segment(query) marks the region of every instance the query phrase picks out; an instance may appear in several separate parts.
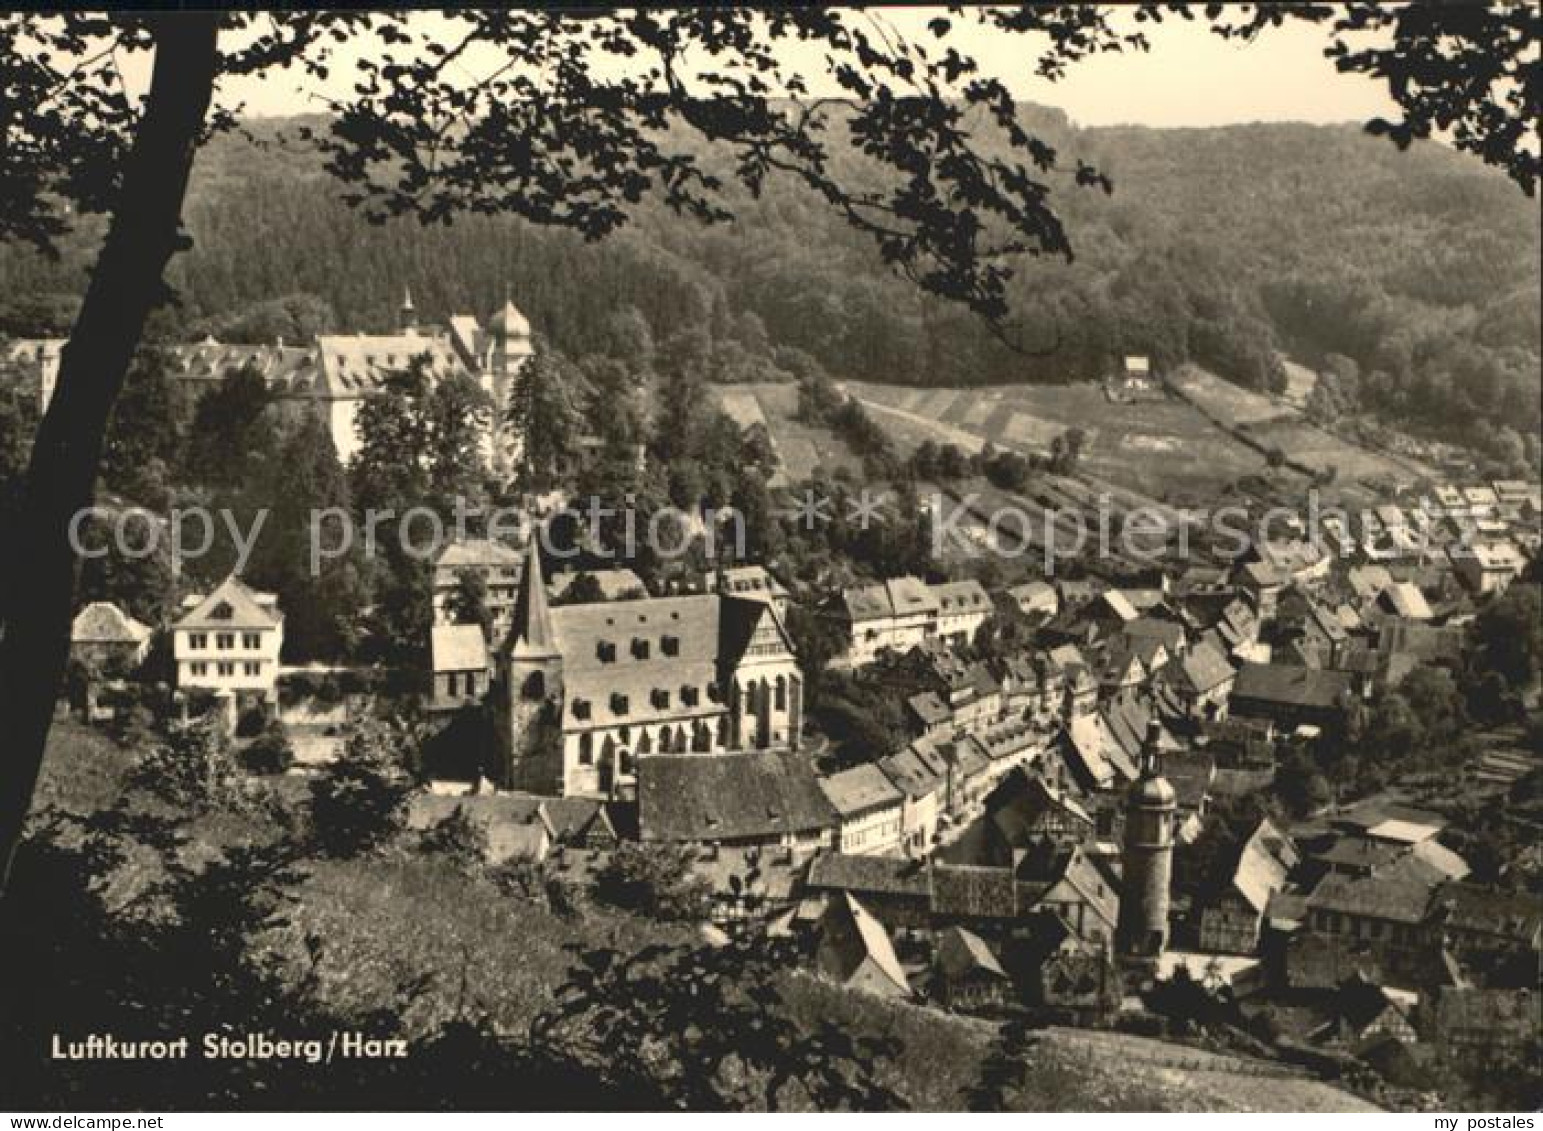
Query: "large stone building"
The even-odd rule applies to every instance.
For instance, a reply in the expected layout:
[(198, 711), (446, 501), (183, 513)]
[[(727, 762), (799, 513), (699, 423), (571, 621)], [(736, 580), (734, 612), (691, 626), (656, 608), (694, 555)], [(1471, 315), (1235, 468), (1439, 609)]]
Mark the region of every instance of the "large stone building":
[[(339, 458), (346, 463), (360, 447), (355, 424), (359, 406), (388, 373), (403, 369), (421, 357), (435, 379), (459, 373), (472, 377), (494, 403), (495, 419), (502, 421), (527, 362), (534, 353), (530, 323), (508, 299), (483, 323), (470, 314), (451, 315), (444, 326), (421, 326), (409, 293), (399, 312), (397, 329), (390, 334), (320, 334), (312, 345), (278, 342), (268, 345), (222, 343), (213, 339), (167, 347), (176, 378), (197, 388), (210, 388), (235, 369), (254, 368), (281, 402), (298, 405), (326, 421)], [(41, 410), (48, 408), (66, 341), (50, 339), (11, 342), (6, 351), (11, 361), (33, 368)], [(523, 438), (504, 427), (487, 441), (487, 454), (497, 468), (516, 467), (524, 450)]]
[(769, 602), (713, 593), (549, 607), (535, 541), (527, 549), (510, 632), (498, 659), (503, 694), (498, 715), (508, 755), (508, 784), (533, 791), (606, 796), (634, 787), (638, 762), (654, 754), (719, 754), (738, 751), (797, 748), (803, 713), (803, 684), (787, 631)]

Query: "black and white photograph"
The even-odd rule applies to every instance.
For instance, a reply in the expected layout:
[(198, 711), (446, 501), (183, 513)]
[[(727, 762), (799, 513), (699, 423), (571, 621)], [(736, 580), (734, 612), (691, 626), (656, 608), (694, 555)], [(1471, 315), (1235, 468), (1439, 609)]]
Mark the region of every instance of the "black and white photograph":
[(193, 1128), (252, 1113), (397, 1113), (403, 1128), (536, 1113), (1039, 1113), (1051, 1128), (1129, 1113), (1301, 1113), (1454, 1131), (1532, 1127), (1543, 1102), (1543, 172), (1543, 14), (1535, 0), (1170, 3), (755, 5), (0, 9), (0, 1108), (7, 1128)]

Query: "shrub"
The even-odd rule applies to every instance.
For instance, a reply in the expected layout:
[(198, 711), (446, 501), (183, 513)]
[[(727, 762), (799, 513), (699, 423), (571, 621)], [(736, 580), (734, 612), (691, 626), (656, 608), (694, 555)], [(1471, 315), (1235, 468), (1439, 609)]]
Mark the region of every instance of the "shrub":
[(313, 836), (320, 851), (336, 857), (353, 857), (375, 848), (399, 832), (405, 821), (406, 802), (412, 786), (396, 752), (400, 738), (389, 725), (369, 718), (356, 725), (346, 742), (343, 754), (312, 782), (310, 805)]
[(283, 774), (294, 764), (295, 754), (283, 724), (276, 719), (270, 719), (259, 734), (243, 751), (243, 763), (249, 771), (259, 774)]
[(426, 853), (448, 856), (464, 868), (481, 866), (486, 860), (488, 849), (488, 837), (485, 829), (470, 818), (463, 806), (457, 806), (450, 814), (424, 831), (420, 838), (419, 846)]

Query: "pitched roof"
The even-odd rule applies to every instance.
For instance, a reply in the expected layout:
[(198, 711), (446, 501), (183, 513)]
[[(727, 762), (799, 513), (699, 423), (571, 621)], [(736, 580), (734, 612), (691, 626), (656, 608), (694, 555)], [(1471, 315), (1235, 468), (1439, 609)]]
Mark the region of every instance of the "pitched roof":
[(849, 893), (830, 899), (819, 923), (820, 942), (815, 960), (823, 972), (843, 982), (849, 981), (864, 963), (870, 961), (902, 992), (910, 993), (909, 982), (888, 935), (881, 924)]
[(442, 373), (465, 370), (448, 339), (407, 332), (387, 335), (320, 335), (317, 339), (317, 353), (323, 378), (333, 396), (349, 393), (364, 394), (374, 389), (388, 372), (404, 369), (417, 358), (426, 357), (433, 372)]
[(910, 896), (925, 900), (931, 890), (926, 865), (911, 859), (822, 852), (811, 860), (805, 885), (812, 890), (843, 890), (865, 895)]
[(1183, 655), (1170, 662), (1164, 670), (1166, 674), (1180, 690), (1193, 694), (1206, 694), (1235, 677), (1235, 671), (1224, 655), (1207, 638), (1203, 638)]
[(518, 568), (522, 560), (519, 551), (501, 542), (482, 538), (470, 538), (451, 542), (440, 551), (433, 563), (436, 573), (461, 569), (499, 567), (510, 569)]
[(1006, 979), (1007, 975), (997, 958), (988, 945), (977, 935), (956, 925), (944, 931), (938, 941), (935, 957), (936, 963), (946, 978), (957, 978), (970, 974), (984, 974), (991, 977)]
[(925, 728), (946, 723), (953, 715), (948, 706), (936, 692), (927, 689), (906, 699), (907, 706)]
[(1286, 705), (1326, 709), (1338, 706), (1351, 687), (1351, 678), (1347, 673), (1267, 663), (1245, 662), (1239, 669), (1232, 693), (1234, 705), (1241, 699)]
[(1377, 600), (1383, 603), (1397, 616), (1405, 619), (1422, 621), (1432, 619), (1433, 613), (1424, 595), (1418, 587), (1407, 581), (1393, 582), (1383, 589)]
[[(708, 593), (562, 606), (548, 610), (553, 653), (563, 659), (564, 725), (638, 725), (661, 721), (682, 722), (692, 714), (705, 719), (721, 714), (725, 708), (712, 697), (758, 635), (766, 646), (779, 645), (792, 662), (791, 644), (784, 626), (768, 603)], [(695, 697), (695, 706), (684, 706), (688, 688)], [(521, 630), (516, 618), (510, 640)]]
[(632, 569), (625, 568), (581, 571), (571, 571), (554, 574), (547, 585), (551, 594), (559, 597), (564, 596), (580, 576), (588, 576), (595, 582), (604, 600), (610, 601), (647, 595), (647, 589), (643, 581)]
[(938, 610), (938, 600), (926, 584), (914, 576), (905, 576), (865, 586), (850, 587), (842, 591), (841, 597), (850, 619), (856, 621), (910, 616)]
[(543, 811), (543, 800), (535, 797), (503, 794), (472, 794), (460, 796), (447, 796), (419, 793), (410, 797), (407, 813), (407, 827), (417, 830), (429, 829), (460, 811), (487, 835), (489, 861), (495, 863), (517, 856), (542, 857), (547, 850), (552, 838)]
[(820, 787), (836, 811), (844, 817), (853, 816), (886, 806), (900, 806), (904, 797), (877, 765), (862, 764), (820, 779)]
[(796, 754), (772, 750), (711, 755), (655, 755), (637, 760), (640, 830), (644, 840), (689, 841), (721, 841), (769, 837), (826, 828), (834, 825), (837, 816), (808, 761)]
[(1334, 911), (1358, 917), (1368, 917), (1414, 924), (1422, 922), (1432, 894), (1437, 885), (1447, 878), (1440, 870), (1414, 855), (1405, 855), (1366, 876), (1347, 876), (1335, 873), (1323, 878), (1308, 898), (1309, 909)]
[(988, 613), (992, 607), (990, 599), (980, 582), (973, 578), (930, 586), (931, 592), (938, 604), (941, 615), (957, 615), (973, 612)]
[(1438, 909), (1445, 923), (1453, 928), (1506, 937), (1521, 943), (1529, 942), (1543, 932), (1543, 899), (1526, 892), (1510, 891), (1463, 882), (1451, 882), (1440, 885), (1433, 898), (1433, 908)]
[(933, 914), (974, 918), (1012, 919), (1017, 912), (1016, 883), (1011, 868), (937, 864), (932, 871)]
[(926, 796), (941, 788), (946, 778), (946, 768), (936, 761), (929, 751), (920, 751), (912, 747), (908, 747), (882, 758), (877, 764), (894, 785), (907, 797), (918, 798)]
[(1106, 754), (1107, 747), (1115, 745), (1102, 718), (1095, 713), (1074, 717), (1063, 728), (1065, 749), (1075, 760), (1085, 779), (1096, 788), (1106, 788), (1114, 782), (1115, 771)]
[(234, 575), (230, 575), (176, 623), (177, 630), (256, 630), (277, 628), (282, 622), (282, 616), (277, 610), (276, 596), (251, 589)]
[(107, 602), (93, 602), (81, 609), (72, 622), (71, 639), (74, 643), (140, 644), (150, 637), (152, 629), (120, 610), (117, 606)]
[(1125, 624), (1122, 630), (1125, 636), (1133, 640), (1154, 640), (1160, 642), (1170, 654), (1174, 654), (1184, 647), (1185, 635), (1183, 626), (1173, 621), (1158, 617), (1142, 616)]
[(1123, 622), (1132, 622), (1138, 618), (1138, 611), (1127, 596), (1118, 590), (1113, 589), (1103, 592), (1095, 601), (1095, 605), (1099, 600)]
[(481, 626), (452, 624), (433, 626), (431, 630), (431, 660), (434, 673), (486, 670), (489, 662), (488, 650)]
[(1242, 846), (1232, 879), (1232, 886), (1258, 914), (1264, 915), (1272, 896), (1283, 887), (1290, 872), (1299, 860), (1290, 839), (1268, 818), (1264, 818)]

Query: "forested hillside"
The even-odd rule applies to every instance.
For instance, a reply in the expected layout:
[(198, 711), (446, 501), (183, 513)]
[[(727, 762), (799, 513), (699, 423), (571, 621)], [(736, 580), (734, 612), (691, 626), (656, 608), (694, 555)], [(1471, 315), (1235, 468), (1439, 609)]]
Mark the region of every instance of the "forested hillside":
[[(221, 138), (200, 159), (188, 215), (197, 246), (172, 267), (185, 307), (162, 318), (163, 334), (212, 332), (233, 338), (387, 326), (407, 285), (426, 318), (461, 310), (485, 314), (508, 292), (556, 347), (574, 356), (590, 352), (612, 312), (636, 306), (659, 342), (690, 326), (711, 333), (718, 375), (725, 380), (774, 379), (819, 367), (838, 378), (925, 385), (1062, 382), (1100, 376), (1124, 352), (1147, 352), (1165, 366), (1192, 359), (1245, 386), (1277, 390), (1284, 379), (1277, 350), (1331, 374), (1319, 396), (1333, 412), (1370, 411), (1423, 432), (1536, 455), (1539, 412), (1539, 223), (1535, 206), (1499, 173), (1429, 143), (1404, 153), (1349, 126), (1255, 125), (1203, 130), (1071, 129), (1057, 111), (1036, 114), (1041, 131), (1068, 154), (1088, 158), (1113, 178), (1112, 195), (1058, 181), (1054, 198), (1078, 255), (1075, 262), (1026, 262), (1013, 286), (1015, 351), (969, 313), (929, 298), (888, 273), (844, 223), (796, 187), (775, 183), (761, 200), (742, 202), (736, 223), (707, 228), (650, 207), (621, 236), (596, 244), (511, 221), (472, 216), (445, 228), (366, 224), (338, 199), (339, 191), (295, 138), (297, 122), (256, 124), (251, 138)], [(38, 332), (60, 320), (81, 280), (91, 239), (84, 233), (58, 264), (0, 248), (0, 332)], [(277, 307), (268, 299), (315, 295)]]

